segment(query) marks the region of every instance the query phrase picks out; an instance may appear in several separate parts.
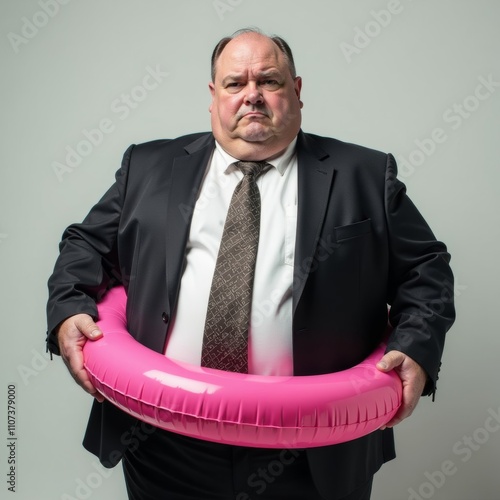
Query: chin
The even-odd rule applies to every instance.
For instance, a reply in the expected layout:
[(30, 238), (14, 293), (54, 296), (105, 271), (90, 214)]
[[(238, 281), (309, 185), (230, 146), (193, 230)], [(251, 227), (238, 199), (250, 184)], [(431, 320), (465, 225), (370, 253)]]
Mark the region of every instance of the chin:
[(275, 135), (268, 129), (264, 129), (261, 127), (257, 128), (256, 126), (254, 130), (246, 130), (239, 136), (244, 140), (250, 142), (261, 142), (266, 141)]

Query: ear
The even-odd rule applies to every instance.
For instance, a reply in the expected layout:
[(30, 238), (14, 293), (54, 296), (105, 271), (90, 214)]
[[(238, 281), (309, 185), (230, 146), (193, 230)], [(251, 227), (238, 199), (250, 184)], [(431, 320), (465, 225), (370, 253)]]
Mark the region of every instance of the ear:
[(294, 89), (300, 104), (300, 108), (304, 107), (303, 106), (303, 104), (301, 100), (300, 101), (300, 97), (302, 86), (302, 78), (300, 77), (296, 77), (294, 80)]
[(212, 101), (209, 107), (209, 111), (211, 112), (212, 111), (213, 103), (215, 96), (215, 87), (213, 83), (214, 82), (209, 82), (208, 86), (209, 86), (210, 93), (212, 97)]

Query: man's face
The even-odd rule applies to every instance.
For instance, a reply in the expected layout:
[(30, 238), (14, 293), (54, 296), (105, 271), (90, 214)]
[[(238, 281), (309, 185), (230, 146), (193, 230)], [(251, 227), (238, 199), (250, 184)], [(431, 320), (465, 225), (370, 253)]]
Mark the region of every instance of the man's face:
[(214, 82), (208, 84), (213, 98), (210, 106), (212, 130), (216, 139), (227, 152), (238, 159), (247, 160), (260, 160), (267, 159), (282, 152), (295, 137), (300, 129), (302, 104), (300, 100), (301, 80), (299, 76), (293, 79), (283, 54), (273, 41), (259, 34), (248, 33), (231, 40), (226, 46), (217, 61)]

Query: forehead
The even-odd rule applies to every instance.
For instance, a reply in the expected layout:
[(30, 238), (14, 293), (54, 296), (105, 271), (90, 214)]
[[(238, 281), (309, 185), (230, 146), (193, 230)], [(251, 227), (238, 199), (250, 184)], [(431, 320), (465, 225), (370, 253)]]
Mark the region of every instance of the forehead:
[(252, 33), (242, 35), (230, 41), (223, 50), (219, 57), (216, 67), (218, 72), (224, 73), (230, 71), (243, 72), (249, 70), (263, 70), (272, 68), (282, 70), (286, 68), (286, 63), (284, 55), (276, 44), (271, 39), (261, 35)]

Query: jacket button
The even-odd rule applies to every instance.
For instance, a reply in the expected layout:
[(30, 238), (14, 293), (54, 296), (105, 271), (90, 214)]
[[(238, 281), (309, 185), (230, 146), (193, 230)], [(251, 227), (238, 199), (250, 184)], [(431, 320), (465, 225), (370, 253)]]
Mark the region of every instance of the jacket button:
[(162, 321), (166, 324), (168, 323), (169, 319), (169, 315), (165, 312), (163, 312), (162, 315)]

